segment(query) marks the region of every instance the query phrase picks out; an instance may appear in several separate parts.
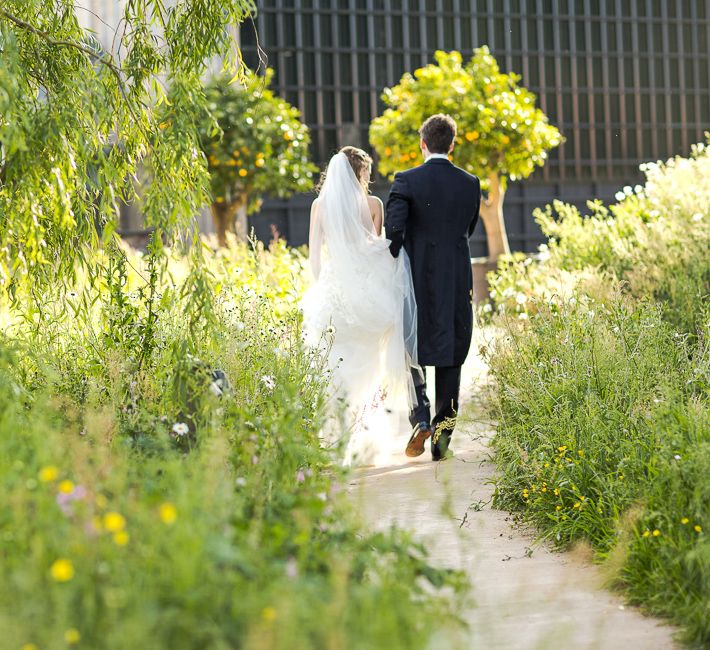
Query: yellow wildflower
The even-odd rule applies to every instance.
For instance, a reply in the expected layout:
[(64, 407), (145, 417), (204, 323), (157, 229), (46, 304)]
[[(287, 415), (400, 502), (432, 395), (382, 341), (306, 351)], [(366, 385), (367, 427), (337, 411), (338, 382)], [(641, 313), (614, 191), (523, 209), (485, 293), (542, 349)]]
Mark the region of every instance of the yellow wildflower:
[(558, 451), (561, 453), (565, 451), (566, 451), (567, 447), (568, 446), (565, 445), (558, 447)]
[(81, 635), (79, 631), (75, 628), (70, 628), (65, 632), (64, 636), (66, 643), (70, 645), (74, 645), (78, 643), (81, 639)]
[(685, 525), (689, 523), (689, 519), (687, 517), (683, 517), (680, 522), (681, 524)]
[(624, 475), (622, 474), (620, 474), (618, 478), (620, 479), (618, 480), (624, 480)]
[(266, 621), (271, 622), (277, 618), (277, 612), (275, 608), (270, 606), (266, 606), (262, 611), (262, 618)]
[(42, 482), (51, 482), (57, 479), (59, 474), (58, 468), (54, 466), (46, 466), (41, 469), (38, 475), (39, 480)]
[(580, 508), (580, 502), (576, 502), (573, 507), (576, 509)]
[(502, 143), (505, 144), (509, 144), (510, 140), (510, 139), (507, 135), (503, 135), (501, 139)]
[(550, 463), (548, 462), (547, 461), (544, 465), (545, 468), (549, 468), (550, 467)]
[(694, 527), (695, 532), (700, 533), (702, 532), (702, 528), (701, 526), (696, 524)]
[(473, 142), (479, 138), (479, 134), (478, 131), (473, 130), (475, 131), (470, 131), (466, 133), (465, 137), (469, 142)]
[(642, 534), (643, 537), (648, 537), (650, 536), (650, 532), (647, 528)]
[(51, 575), (54, 580), (58, 582), (66, 582), (70, 580), (74, 577), (74, 566), (70, 559), (60, 558), (53, 563), (50, 569)]
[(560, 493), (558, 488), (554, 488), (554, 490), (553, 491), (555, 496), (559, 496)]
[(385, 156), (389, 156), (392, 154), (392, 150), (391, 147), (386, 147), (384, 150), (384, 154)]
[(579, 450), (578, 453), (579, 456), (582, 457), (584, 456), (584, 452), (583, 450)]
[(64, 480), (59, 483), (58, 487), (58, 491), (65, 494), (69, 494), (73, 492), (74, 488), (74, 483), (69, 480)]
[(263, 167), (265, 163), (264, 159), (262, 158), (257, 158), (257, 160), (255, 162), (255, 166), (259, 168)]
[(21, 646), (21, 650), (39, 650), (37, 645), (33, 643), (27, 643)]
[(239, 170), (238, 175), (243, 178), (244, 176), (245, 178), (248, 174), (247, 170), (246, 170), (242, 168), (242, 169)]
[(119, 531), (114, 534), (113, 538), (115, 543), (120, 546), (124, 546), (128, 543), (130, 538), (128, 533), (124, 531)]
[(166, 502), (161, 504), (159, 508), (159, 515), (162, 522), (169, 525), (174, 523), (177, 518), (177, 510), (174, 504)]
[(586, 499), (587, 498), (583, 495), (579, 495), (579, 499), (582, 501), (585, 501)]
[(562, 507), (561, 505), (557, 505), (556, 508), (557, 511), (559, 511), (563, 508)]
[(126, 524), (125, 518), (120, 514), (116, 512), (107, 512), (103, 519), (103, 524), (106, 530), (110, 532), (117, 532), (124, 529)]
[(661, 535), (662, 534), (660, 530), (658, 529), (654, 529), (653, 533), (651, 534), (655, 537), (657, 537)]

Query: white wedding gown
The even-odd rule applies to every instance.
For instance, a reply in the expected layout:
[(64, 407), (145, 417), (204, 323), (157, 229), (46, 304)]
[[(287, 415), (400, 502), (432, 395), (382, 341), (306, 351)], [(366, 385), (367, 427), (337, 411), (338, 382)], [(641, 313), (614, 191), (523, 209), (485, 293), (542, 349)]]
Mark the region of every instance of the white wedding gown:
[(371, 464), (379, 457), (397, 431), (382, 430), (388, 420), (383, 417), (385, 402), (402, 406), (414, 398), (412, 368), (417, 369), (416, 352), (416, 307), (408, 258), (404, 249), (396, 260), (390, 255), (388, 241), (376, 233), (365, 193), (344, 154), (340, 153), (331, 158), (322, 190), (311, 211), (310, 242), (310, 260), (315, 282), (307, 291), (302, 301), (306, 339), (311, 346), (320, 347), (328, 353), (328, 366), (332, 373), (331, 388), (332, 420), (325, 437), (334, 438), (336, 417), (343, 414), (349, 439), (345, 455), (345, 463)]

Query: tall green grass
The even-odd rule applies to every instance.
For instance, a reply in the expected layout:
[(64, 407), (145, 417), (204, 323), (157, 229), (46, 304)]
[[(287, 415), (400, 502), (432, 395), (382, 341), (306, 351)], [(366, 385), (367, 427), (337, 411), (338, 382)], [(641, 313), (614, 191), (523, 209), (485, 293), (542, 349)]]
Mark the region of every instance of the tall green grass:
[(494, 442), (498, 475), (495, 502), (537, 526), (541, 537), (562, 548), (580, 540), (592, 544), (600, 561), (606, 561), (631, 601), (681, 624), (686, 642), (700, 646), (710, 643), (710, 376), (710, 174), (709, 149), (698, 145), (691, 158), (649, 167), (647, 186), (628, 191), (618, 204), (608, 209), (592, 203), (593, 215), (583, 218), (574, 208), (559, 205), (557, 219), (548, 211), (537, 216), (550, 239), (538, 263), (514, 258), (503, 264), (494, 282), (499, 323), (505, 332), (490, 354), (496, 389), (492, 412), (500, 424)]

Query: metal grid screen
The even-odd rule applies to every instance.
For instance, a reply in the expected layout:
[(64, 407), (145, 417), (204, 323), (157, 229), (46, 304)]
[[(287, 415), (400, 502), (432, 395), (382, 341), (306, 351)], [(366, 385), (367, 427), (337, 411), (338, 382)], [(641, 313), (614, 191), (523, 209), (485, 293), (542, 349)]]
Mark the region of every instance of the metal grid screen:
[[(540, 106), (566, 137), (566, 143), (553, 152), (546, 166), (511, 193), (506, 217), (522, 223), (508, 223), (513, 248), (530, 248), (541, 238), (529, 216), (533, 207), (556, 197), (578, 201), (582, 186), (608, 200), (613, 189), (639, 178), (638, 163), (687, 152), (710, 125), (710, 0), (259, 0), (257, 18), (241, 28), (241, 42), (246, 61), (253, 68), (258, 64), (257, 41), (276, 72), (274, 83), (278, 93), (299, 108), (312, 131), (314, 159), (322, 163), (344, 143), (368, 147), (368, 123), (383, 110), (380, 98), (383, 87), (397, 83), (402, 73), (430, 63), (436, 49), (457, 49), (467, 56), (475, 46), (488, 45), (503, 69), (521, 73), (522, 83), (538, 95)], [(302, 209), (300, 200), (267, 203), (264, 211)], [(543, 184), (550, 192), (529, 187)], [(545, 201), (529, 197), (546, 194)], [(294, 231), (290, 239), (301, 240)]]
[[(300, 108), (313, 131), (315, 159), (323, 162), (335, 148), (347, 142), (366, 146), (368, 124), (382, 109), (380, 97), (383, 87), (397, 83), (403, 72), (430, 63), (435, 49), (457, 49), (469, 54), (473, 48), (487, 43), (503, 68), (521, 73), (525, 85), (538, 94), (540, 106), (567, 136), (567, 143), (554, 153), (541, 175), (546, 179), (609, 179), (634, 173), (639, 162), (687, 151), (691, 143), (701, 140), (710, 116), (710, 0), (487, 0), (330, 0), (261, 0), (255, 23), (260, 42), (276, 71), (275, 84), (281, 95)], [(254, 28), (242, 27), (242, 44), (248, 64), (256, 65)]]

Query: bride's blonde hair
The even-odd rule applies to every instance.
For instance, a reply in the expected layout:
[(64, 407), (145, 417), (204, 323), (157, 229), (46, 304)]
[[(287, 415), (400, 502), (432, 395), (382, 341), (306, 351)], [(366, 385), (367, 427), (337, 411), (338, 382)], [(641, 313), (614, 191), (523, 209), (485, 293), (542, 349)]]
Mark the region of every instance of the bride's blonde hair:
[[(342, 153), (346, 156), (351, 167), (361, 185), (366, 193), (369, 191), (369, 184), (365, 179), (364, 172), (370, 168), (373, 163), (373, 159), (364, 150), (351, 146), (345, 146), (340, 149), (338, 153)], [(324, 183), (326, 176), (326, 172), (323, 172), (315, 191), (320, 192)]]

